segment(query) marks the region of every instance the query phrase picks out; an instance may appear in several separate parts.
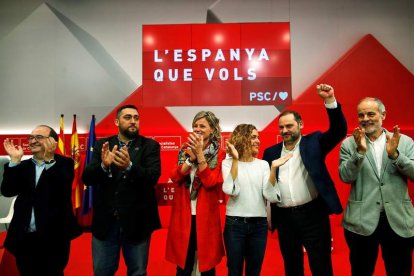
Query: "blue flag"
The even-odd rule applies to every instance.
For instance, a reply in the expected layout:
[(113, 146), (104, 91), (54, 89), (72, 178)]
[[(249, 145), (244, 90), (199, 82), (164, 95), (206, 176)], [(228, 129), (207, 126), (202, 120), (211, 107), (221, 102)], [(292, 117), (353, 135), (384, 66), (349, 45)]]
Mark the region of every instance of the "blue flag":
[[(92, 158), (93, 154), (93, 150), (95, 143), (96, 139), (95, 130), (95, 115), (92, 115), (92, 119), (91, 120), (89, 133), (87, 146), (85, 162), (85, 169), (87, 165), (88, 165)], [(92, 186), (86, 186), (84, 190), (82, 202), (82, 213), (83, 215), (87, 214), (92, 208), (93, 196)]]

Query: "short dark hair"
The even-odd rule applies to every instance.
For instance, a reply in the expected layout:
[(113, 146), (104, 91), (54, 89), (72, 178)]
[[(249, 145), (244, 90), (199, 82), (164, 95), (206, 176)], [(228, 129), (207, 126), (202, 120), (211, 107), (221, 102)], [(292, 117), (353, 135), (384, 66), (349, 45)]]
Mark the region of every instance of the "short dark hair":
[(135, 105), (129, 104), (128, 105), (124, 105), (118, 108), (116, 112), (116, 118), (119, 119), (120, 117), (120, 113), (121, 115), (122, 110), (129, 108), (134, 109), (138, 111), (138, 109)]
[(303, 122), (301, 116), (297, 111), (290, 110), (286, 110), (281, 113), (280, 113), (278, 117), (279, 117), (279, 119), (284, 116), (291, 114), (294, 116), (295, 121), (299, 124)]
[(58, 135), (56, 131), (51, 127), (47, 125), (40, 125), (37, 127), (44, 127), (49, 129), (50, 130), (49, 135), (51, 137), (55, 139), (55, 141), (58, 141)]

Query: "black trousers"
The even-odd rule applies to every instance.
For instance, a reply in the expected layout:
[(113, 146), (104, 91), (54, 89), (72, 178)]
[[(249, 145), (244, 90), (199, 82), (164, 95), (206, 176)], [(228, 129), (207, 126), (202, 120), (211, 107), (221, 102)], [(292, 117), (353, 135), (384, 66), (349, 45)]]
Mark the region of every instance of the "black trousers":
[(284, 260), (285, 272), (285, 276), (304, 276), (304, 258), (303, 247), (305, 247), (308, 256), (310, 268), (313, 276), (332, 276), (333, 272), (331, 256), (331, 232), (329, 216), (323, 203), (319, 198), (298, 207), (286, 208), (272, 208), (272, 216), (276, 216), (276, 226), (278, 230), (280, 248)]
[(64, 271), (69, 259), (70, 245), (70, 241), (66, 240), (61, 240), (51, 239), (47, 237), (41, 238), (35, 233), (26, 233), (15, 253), (16, 263), (19, 271), (22, 276), (38, 275), (57, 276), (64, 276)]
[(346, 241), (350, 250), (350, 259), (352, 274), (354, 276), (370, 276), (374, 274), (374, 272), (380, 245), (382, 252), (382, 257), (384, 261), (387, 276), (410, 276), (412, 269), (412, 256), (413, 252), (414, 238), (402, 238), (395, 233), (390, 226), (386, 217), (385, 213), (381, 213), (380, 220), (377, 228), (371, 236), (364, 236), (345, 230), (344, 231)]
[[(185, 268), (180, 268), (182, 267), (177, 266), (176, 271), (176, 275), (179, 276), (191, 276), (193, 270), (195, 259), (195, 252), (197, 249), (196, 227), (196, 215), (192, 215), (192, 219), (189, 244), (187, 254), (185, 266)], [(215, 274), (215, 268), (210, 269), (210, 270), (203, 272), (199, 273), (203, 276), (214, 276)]]

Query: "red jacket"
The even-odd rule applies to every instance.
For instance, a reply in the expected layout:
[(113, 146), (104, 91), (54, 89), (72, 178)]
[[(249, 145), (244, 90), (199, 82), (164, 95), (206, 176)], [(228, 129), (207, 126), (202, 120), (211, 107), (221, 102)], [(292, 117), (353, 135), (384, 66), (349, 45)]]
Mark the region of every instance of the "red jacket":
[[(213, 169), (207, 168), (201, 172), (196, 173), (203, 184), (198, 192), (196, 212), (197, 218), (196, 232), (197, 238), (197, 249), (199, 264), (199, 270), (202, 272), (211, 269), (221, 262), (224, 252), (219, 205), (219, 194), (221, 191), (223, 181), (222, 176), (221, 165), (222, 161), (225, 157), (225, 151), (219, 151), (217, 167)], [(189, 188), (186, 188), (183, 183), (186, 175), (181, 174), (181, 164), (171, 172), (171, 179), (175, 186), (174, 200), (167, 239), (166, 254), (166, 259), (184, 269), (189, 242), (191, 225), (191, 216), (190, 195)], [(191, 170), (186, 173), (189, 174)]]

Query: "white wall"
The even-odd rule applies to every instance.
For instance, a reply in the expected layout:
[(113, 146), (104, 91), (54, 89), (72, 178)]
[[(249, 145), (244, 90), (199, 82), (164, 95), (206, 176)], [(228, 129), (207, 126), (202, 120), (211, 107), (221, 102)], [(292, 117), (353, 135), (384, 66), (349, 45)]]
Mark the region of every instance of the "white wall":
[[(254, 0), (231, 0), (211, 1), (205, 0), (147, 1), (125, 0), (121, 1), (101, 0), (77, 1), (53, 0), (45, 2), (34, 0), (19, 1), (9, 0), (0, 0), (0, 133), (28, 133), (36, 124), (43, 123), (58, 127), (60, 114), (64, 112), (66, 130), (70, 132), (73, 112), (78, 115), (78, 132), (86, 132), (91, 114), (96, 114), (98, 121), (141, 84), (141, 24), (186, 23), (205, 23), (208, 8), (223, 22), (266, 22), (289, 21), (291, 25), (292, 79), (293, 96), (296, 97), (362, 37), (371, 32), (409, 71), (414, 72), (414, 1), (410, 0)], [(193, 108), (168, 108), (177, 118), (194, 114)], [(223, 123), (233, 118), (227, 117), (225, 108), (211, 108), (219, 113)], [(257, 114), (246, 109), (243, 114), (255, 124)], [(263, 107), (265, 111), (270, 111), (277, 115), (273, 107)]]

